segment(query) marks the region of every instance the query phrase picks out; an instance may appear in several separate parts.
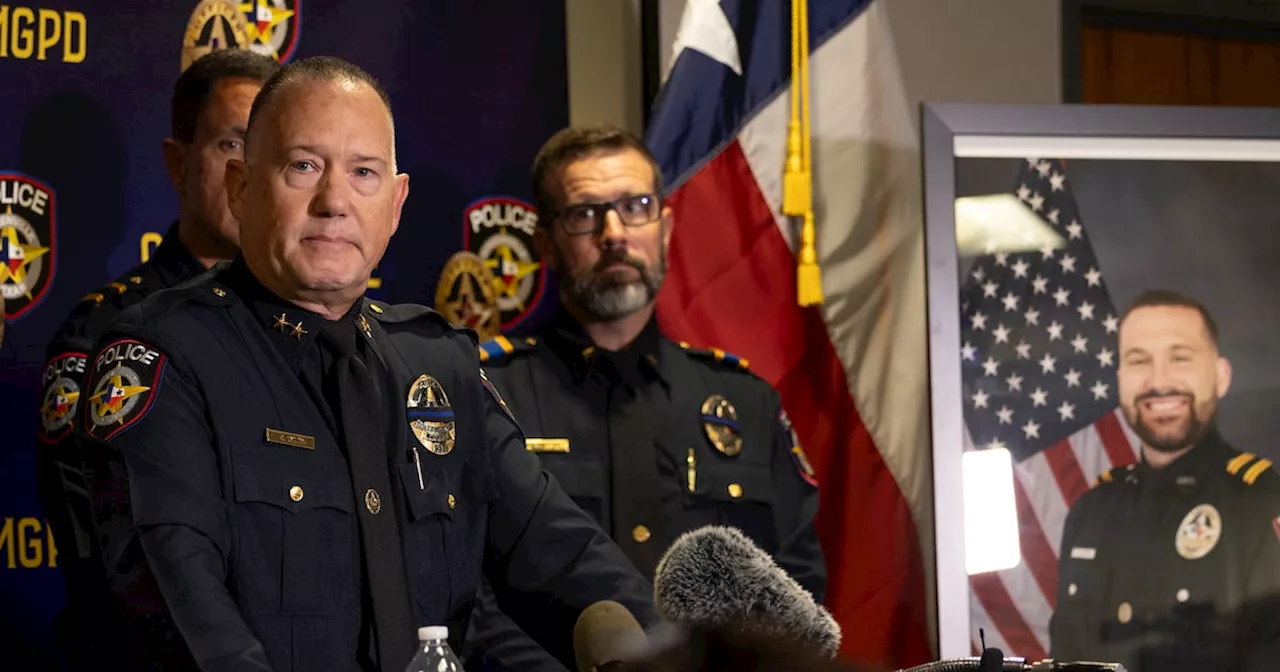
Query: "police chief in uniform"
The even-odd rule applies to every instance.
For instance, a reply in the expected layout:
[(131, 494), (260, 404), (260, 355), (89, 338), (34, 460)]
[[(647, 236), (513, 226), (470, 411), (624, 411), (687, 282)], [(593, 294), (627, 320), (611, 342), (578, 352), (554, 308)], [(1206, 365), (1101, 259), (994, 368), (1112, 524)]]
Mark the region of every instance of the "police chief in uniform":
[(1214, 414), (1231, 381), (1231, 365), (1219, 352), (1217, 326), (1201, 303), (1178, 293), (1153, 289), (1142, 294), (1124, 316), (1119, 327), (1118, 387), (1123, 416), (1141, 442), (1140, 462), (1103, 473), (1097, 484), (1077, 501), (1067, 517), (1060, 547), (1059, 585), (1051, 627), (1051, 657), (1061, 660), (1090, 660), (1122, 663), (1132, 672), (1257, 672), (1280, 669), (1280, 478), (1268, 459), (1232, 448), (1218, 432)]
[[(820, 602), (824, 596), (826, 569), (813, 521), (818, 507), (818, 485), (773, 387), (749, 371), (746, 362), (720, 350), (698, 350), (663, 337), (653, 310), (664, 274), (674, 215), (662, 202), (662, 173), (642, 141), (621, 129), (605, 126), (565, 129), (548, 140), (534, 160), (531, 182), (540, 223), (534, 241), (559, 282), (560, 311), (531, 338), (497, 338), (481, 345), (481, 359), (487, 374), (504, 396), (525, 433), (527, 445), (578, 504), (608, 530), (640, 572), (651, 579), (661, 554), (679, 534), (704, 525), (730, 525), (744, 531)], [(487, 666), (496, 669), (559, 669), (486, 599), (474, 618), (489, 649)]]
[(86, 358), (102, 328), (124, 308), (161, 289), (175, 286), (204, 272), (217, 261), (233, 257), (238, 249), (238, 224), (227, 207), (224, 182), (226, 160), (243, 157), (243, 138), (253, 98), (279, 65), (272, 58), (241, 50), (220, 50), (195, 61), (177, 80), (171, 96), (172, 136), (162, 143), (167, 172), (179, 198), (179, 216), (150, 259), (83, 298), (47, 346), (39, 411), (37, 459), (41, 499), (56, 542), (69, 605), (58, 620), (57, 636), (72, 669), (99, 668), (102, 655), (119, 640), (106, 629), (114, 620), (102, 611), (105, 595), (98, 549), (90, 531), (89, 509), (79, 454), (74, 441), (68, 439), (85, 384)]
[(145, 563), (191, 656), (202, 670), (402, 670), (414, 652), (417, 626), (449, 625), (452, 645), (461, 648), (480, 577), (486, 576), (506, 608), (561, 661), (573, 661), (572, 629), (582, 609), (600, 599), (617, 599), (646, 624), (654, 620), (649, 586), (592, 519), (581, 512), (526, 450), (520, 430), (480, 371), (475, 338), (422, 306), (381, 304), (362, 297), (368, 280), (398, 225), (409, 177), (396, 172), (393, 122), (386, 93), (370, 75), (343, 60), (317, 57), (288, 64), (266, 83), (251, 112), (244, 160), (227, 164), (228, 201), (241, 225), (241, 256), (224, 269), (150, 297), (113, 320), (93, 358), (77, 429), (101, 456), (90, 483), (114, 595), (130, 612), (135, 568)]

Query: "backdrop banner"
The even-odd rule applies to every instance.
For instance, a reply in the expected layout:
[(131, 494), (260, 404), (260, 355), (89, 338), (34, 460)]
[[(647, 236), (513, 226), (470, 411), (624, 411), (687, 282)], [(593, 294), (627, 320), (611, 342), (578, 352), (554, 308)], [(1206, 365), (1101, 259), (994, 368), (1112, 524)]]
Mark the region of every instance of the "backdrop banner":
[[(399, 169), (412, 177), (400, 228), (370, 286), (369, 296), (386, 301), (463, 306), (453, 313), (479, 323), (490, 310), (506, 333), (522, 334), (550, 310), (544, 271), (528, 236), (534, 221), (527, 173), (537, 147), (568, 120), (563, 4), (494, 0), (482, 3), (312, 0), (181, 0), (171, 3), (122, 3), (99, 0), (37, 0), (39, 5), (0, 5), (0, 132), (0, 286), (6, 323), (0, 361), (0, 669), (17, 660), (38, 662), (22, 669), (55, 669), (58, 664), (50, 626), (65, 602), (54, 540), (50, 537), (36, 489), (37, 415), (45, 345), (79, 299), (148, 257), (177, 215), (177, 199), (164, 171), (160, 145), (170, 129), (169, 99), (175, 79), (189, 62), (214, 48), (248, 48), (287, 61), (314, 55), (339, 56), (360, 65), (382, 81), (394, 100)], [(489, 287), (471, 287), (466, 281), (435, 291), (446, 262), (455, 252), (469, 248), (483, 259), (487, 272), (448, 276), (483, 280)]]

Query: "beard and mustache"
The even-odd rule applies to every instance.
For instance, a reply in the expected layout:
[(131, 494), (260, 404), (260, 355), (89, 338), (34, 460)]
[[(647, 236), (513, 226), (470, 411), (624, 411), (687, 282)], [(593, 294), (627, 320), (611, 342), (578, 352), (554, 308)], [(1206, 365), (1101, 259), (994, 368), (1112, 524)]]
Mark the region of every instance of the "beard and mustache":
[[(595, 319), (605, 321), (618, 319), (639, 311), (655, 300), (664, 278), (666, 270), (665, 250), (660, 252), (658, 261), (651, 267), (640, 260), (627, 254), (624, 248), (605, 248), (596, 264), (571, 275), (560, 274), (559, 285), (563, 297)], [(639, 275), (638, 279), (628, 280), (621, 279), (616, 271), (607, 271), (608, 266), (621, 263), (635, 269)], [(563, 255), (557, 250), (557, 268), (568, 268)]]
[[(1135, 397), (1131, 407), (1123, 409), (1128, 423), (1144, 444), (1152, 449), (1162, 453), (1175, 453), (1191, 446), (1206, 434), (1212, 423), (1215, 403), (1210, 403), (1203, 413), (1194, 394), (1188, 391), (1168, 389), (1170, 390), (1151, 390)], [(1154, 427), (1144, 419), (1141, 404), (1147, 399), (1180, 398), (1188, 404), (1189, 414), (1174, 426)]]

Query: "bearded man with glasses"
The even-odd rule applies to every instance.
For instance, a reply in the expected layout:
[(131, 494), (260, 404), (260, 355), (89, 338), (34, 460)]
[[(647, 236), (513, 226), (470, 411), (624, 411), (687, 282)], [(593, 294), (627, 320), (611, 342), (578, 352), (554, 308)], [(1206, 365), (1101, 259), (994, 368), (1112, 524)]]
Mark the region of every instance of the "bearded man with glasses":
[[(698, 350), (663, 337), (653, 309), (666, 271), (666, 255), (674, 224), (673, 211), (663, 203), (663, 176), (652, 155), (638, 138), (622, 129), (602, 126), (561, 130), (542, 147), (532, 166), (532, 187), (539, 218), (534, 243), (558, 281), (559, 310), (535, 335), (523, 339), (499, 337), (480, 345), (481, 364), (524, 430), (527, 446), (582, 509), (595, 518), (644, 576), (652, 577), (661, 554), (681, 533), (706, 525), (729, 525), (745, 532), (820, 602), (825, 592), (826, 568), (813, 522), (818, 506), (818, 482), (792, 430), (774, 388), (748, 370), (747, 362), (721, 350)], [(564, 670), (502, 613), (491, 594), (483, 590), (471, 622), (478, 648), (467, 669)]]

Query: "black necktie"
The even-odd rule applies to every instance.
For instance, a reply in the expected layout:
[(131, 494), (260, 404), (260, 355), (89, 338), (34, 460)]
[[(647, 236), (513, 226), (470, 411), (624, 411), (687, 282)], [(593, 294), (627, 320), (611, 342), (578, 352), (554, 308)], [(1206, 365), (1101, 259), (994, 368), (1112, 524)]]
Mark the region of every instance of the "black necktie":
[(613, 535), (619, 546), (645, 577), (653, 577), (659, 559), (666, 546), (665, 523), (659, 499), (654, 417), (644, 396), (645, 381), (642, 374), (640, 356), (630, 352), (602, 352), (597, 355), (599, 370), (609, 382), (608, 409), (608, 434), (611, 498), (610, 507)]
[(336, 376), (339, 423), (344, 439), (360, 528), (365, 579), (373, 609), (373, 620), (380, 671), (401, 672), (412, 656), (417, 639), (410, 611), (406, 577), (384, 439), (380, 388), (357, 350), (357, 331), (350, 321), (325, 322), (320, 334), (337, 352), (332, 374)]

